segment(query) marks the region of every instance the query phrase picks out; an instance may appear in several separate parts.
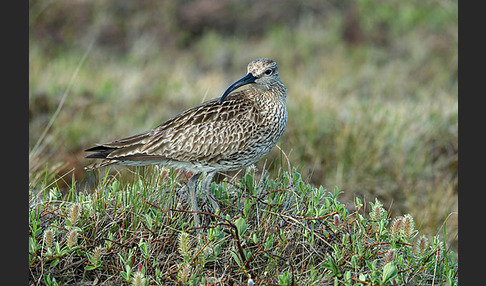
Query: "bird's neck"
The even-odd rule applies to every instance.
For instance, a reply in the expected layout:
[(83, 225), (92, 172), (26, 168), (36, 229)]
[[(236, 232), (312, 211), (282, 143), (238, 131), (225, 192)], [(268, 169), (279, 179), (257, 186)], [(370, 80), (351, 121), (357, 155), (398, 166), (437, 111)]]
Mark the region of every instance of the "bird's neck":
[(258, 91), (252, 94), (256, 94), (260, 95), (254, 100), (261, 102), (261, 103), (270, 102), (281, 102), (279, 103), (285, 104), (286, 98), (286, 93), (287, 89), (283, 83), (279, 82), (275, 83), (271, 85), (259, 86), (257, 85), (249, 87)]

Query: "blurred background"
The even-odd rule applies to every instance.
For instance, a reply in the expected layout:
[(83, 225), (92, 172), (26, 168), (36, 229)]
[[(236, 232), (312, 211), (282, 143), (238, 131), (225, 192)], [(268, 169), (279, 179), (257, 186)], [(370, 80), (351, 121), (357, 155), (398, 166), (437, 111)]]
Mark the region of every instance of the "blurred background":
[(88, 163), (83, 150), (96, 144), (135, 134), (156, 126), (186, 109), (209, 99), (220, 96), (231, 83), (245, 75), (247, 63), (256, 58), (267, 57), (277, 61), (282, 81), (288, 88), (287, 104), (289, 116), (288, 128), (276, 148), (256, 166), (269, 169), (272, 176), (294, 167), (313, 185), (321, 185), (331, 191), (337, 185), (343, 192), (340, 200), (352, 207), (355, 196), (372, 202), (376, 197), (396, 216), (409, 213), (414, 217), (417, 229), (430, 237), (443, 234), (443, 223), (447, 221), (447, 247), (457, 248), (458, 114), (458, 1), (398, 1), (376, 0), (337, 1), (255, 0), (238, 1), (220, 0), (166, 1), (81, 0), (75, 1), (29, 0), (29, 191), (41, 190), (47, 186), (68, 187), (74, 181), (81, 191), (93, 188), (93, 181), (83, 169)]

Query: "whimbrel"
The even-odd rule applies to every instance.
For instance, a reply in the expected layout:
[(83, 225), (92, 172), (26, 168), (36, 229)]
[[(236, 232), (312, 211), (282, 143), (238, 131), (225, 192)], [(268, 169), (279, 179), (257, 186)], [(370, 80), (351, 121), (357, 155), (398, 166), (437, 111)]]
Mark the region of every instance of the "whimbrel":
[[(235, 171), (253, 164), (269, 153), (282, 135), (287, 125), (286, 88), (280, 79), (276, 62), (266, 58), (252, 60), (247, 67), (248, 74), (231, 85), (220, 98), (215, 98), (187, 110), (151, 130), (129, 137), (92, 147), (84, 151), (95, 152), (85, 158), (104, 159), (84, 168), (88, 170), (113, 164), (142, 166), (147, 165), (163, 165), (192, 172), (193, 176), (187, 181), (192, 211), (199, 211), (196, 199), (197, 180), (203, 171), (208, 174), (203, 186), (214, 208), (219, 208), (210, 191), (210, 183), (216, 172)], [(199, 227), (199, 218), (195, 215), (194, 226)], [(250, 85), (247, 89), (235, 90), (244, 85)]]

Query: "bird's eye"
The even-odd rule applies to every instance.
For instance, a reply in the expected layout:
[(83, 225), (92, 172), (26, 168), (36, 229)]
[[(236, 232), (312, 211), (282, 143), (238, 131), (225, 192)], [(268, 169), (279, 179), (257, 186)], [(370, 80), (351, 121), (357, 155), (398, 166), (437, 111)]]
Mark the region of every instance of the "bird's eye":
[(272, 74), (272, 70), (271, 69), (267, 69), (266, 71), (265, 69), (265, 74), (267, 75), (271, 75)]

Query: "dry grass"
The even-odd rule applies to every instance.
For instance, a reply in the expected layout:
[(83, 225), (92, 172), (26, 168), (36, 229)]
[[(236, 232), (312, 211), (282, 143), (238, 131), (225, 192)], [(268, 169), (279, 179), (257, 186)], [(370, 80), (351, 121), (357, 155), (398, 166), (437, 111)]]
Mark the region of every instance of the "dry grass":
[[(159, 38), (168, 35), (149, 28), (150, 17), (144, 18), (154, 2), (132, 14), (131, 23), (111, 32), (128, 35), (121, 50), (99, 38), (110, 31), (109, 19), (115, 21), (119, 16), (108, 8), (108, 2), (94, 6), (89, 1), (81, 3), (78, 16), (93, 8), (106, 22), (87, 17), (76, 16), (84, 28), (74, 29), (69, 23), (55, 27), (56, 11), (65, 10), (61, 4), (39, 1), (31, 4), (30, 23), (31, 27), (29, 55), (29, 166), (30, 190), (40, 190), (48, 186), (70, 189), (73, 175), (77, 188), (95, 190), (98, 185), (81, 169), (86, 163), (82, 150), (94, 144), (143, 131), (206, 99), (217, 97), (232, 82), (244, 74), (246, 64), (255, 57), (269, 57), (278, 61), (282, 81), (288, 86), (289, 125), (279, 145), (306, 180), (314, 185), (330, 188), (337, 186), (342, 190), (341, 200), (352, 206), (356, 196), (372, 201), (377, 197), (397, 216), (411, 212), (417, 222), (417, 229), (430, 236), (443, 234), (443, 225), (447, 217), (447, 247), (457, 250), (457, 162), (458, 158), (457, 63), (457, 2), (441, 2), (440, 6), (404, 3), (399, 9), (389, 2), (359, 2), (356, 9), (362, 13), (359, 25), (350, 26), (362, 31), (362, 39), (352, 43), (343, 36), (342, 29), (348, 25), (349, 10), (327, 3), (326, 13), (306, 14), (290, 28), (283, 25), (264, 25), (256, 36), (231, 34), (210, 28), (199, 36), (181, 35), (184, 47), (178, 46), (180, 39), (167, 38), (167, 42)], [(275, 149), (258, 167), (265, 165), (274, 176), (289, 168), (281, 153)], [(170, 8), (159, 20), (176, 31), (176, 20), (171, 19)], [(39, 138), (65, 97), (57, 117), (40, 143)], [(61, 30), (56, 39), (40, 32)], [(382, 30), (381, 22), (388, 23), (388, 28)], [(143, 26), (147, 29), (142, 34), (137, 29)], [(374, 17), (367, 17), (367, 11), (373, 11)], [(382, 40), (372, 37), (383, 35)]]

